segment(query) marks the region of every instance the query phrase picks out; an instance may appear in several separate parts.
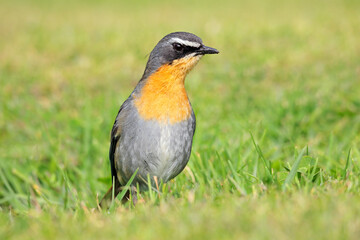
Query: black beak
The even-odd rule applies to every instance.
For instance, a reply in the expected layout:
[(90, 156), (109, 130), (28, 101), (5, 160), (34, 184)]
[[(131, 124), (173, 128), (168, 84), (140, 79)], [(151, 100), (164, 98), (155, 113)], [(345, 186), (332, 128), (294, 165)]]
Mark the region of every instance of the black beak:
[(213, 48), (203, 45), (197, 50), (197, 55), (213, 54), (217, 54), (220, 52), (217, 49)]

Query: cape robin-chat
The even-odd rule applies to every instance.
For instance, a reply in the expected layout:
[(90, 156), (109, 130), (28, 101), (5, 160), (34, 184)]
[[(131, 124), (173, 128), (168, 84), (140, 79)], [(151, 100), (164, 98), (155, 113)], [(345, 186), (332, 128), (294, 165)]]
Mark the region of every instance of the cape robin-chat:
[(132, 183), (133, 187), (139, 185), (140, 189), (148, 188), (147, 180), (149, 175), (153, 186), (155, 177), (160, 181), (166, 182), (177, 176), (185, 167), (189, 160), (196, 123), (194, 114), (184, 86), (185, 77), (199, 61), (203, 55), (220, 53), (215, 49), (204, 45), (201, 39), (196, 35), (185, 32), (175, 32), (167, 35), (159, 41), (149, 56), (144, 73), (134, 90), (120, 108), (111, 132), (111, 142), (109, 154), (113, 185), (106, 194), (100, 204), (102, 207), (120, 192), (122, 188), (136, 171), (138, 171)]

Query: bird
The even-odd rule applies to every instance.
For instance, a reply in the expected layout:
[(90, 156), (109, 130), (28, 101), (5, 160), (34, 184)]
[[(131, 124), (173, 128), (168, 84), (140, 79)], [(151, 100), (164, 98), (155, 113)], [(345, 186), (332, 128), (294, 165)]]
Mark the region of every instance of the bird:
[(204, 45), (201, 38), (189, 32), (173, 32), (163, 37), (156, 45), (150, 54), (143, 75), (130, 95), (120, 107), (111, 131), (111, 140), (109, 154), (112, 181), (112, 185), (98, 205), (102, 208), (109, 205), (127, 183), (136, 171), (131, 186), (139, 186), (140, 191), (148, 189), (148, 178), (154, 187), (157, 181), (165, 183), (180, 174), (189, 161), (196, 124), (195, 115), (188, 97), (184, 84), (187, 75), (204, 55), (211, 54), (218, 54), (219, 50)]

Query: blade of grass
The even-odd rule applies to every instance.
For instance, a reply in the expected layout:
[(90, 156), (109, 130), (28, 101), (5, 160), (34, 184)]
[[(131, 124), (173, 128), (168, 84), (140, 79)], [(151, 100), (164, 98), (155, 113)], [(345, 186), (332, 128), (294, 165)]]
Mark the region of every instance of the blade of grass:
[(154, 195), (153, 189), (151, 183), (150, 175), (148, 174), (147, 178), (148, 190), (151, 202), (154, 202), (155, 200), (155, 193)]
[(132, 183), (139, 169), (137, 169), (133, 174), (123, 189), (119, 195), (119, 199), (122, 199), (126, 193), (127, 190), (129, 190), (130, 186)]
[(235, 186), (239, 192), (243, 195), (247, 195), (247, 193), (245, 189), (241, 186), (241, 181), (239, 177), (238, 178), (238, 174), (234, 168), (230, 160), (228, 160), (228, 163), (231, 170), (234, 178), (229, 177), (229, 179)]
[[(272, 168), (271, 163), (272, 162), (268, 161), (266, 161), (265, 157), (264, 157), (262, 152), (261, 149), (258, 144), (256, 144), (255, 140), (252, 133), (250, 132), (248, 133), (250, 133), (253, 144), (257, 152), (259, 157), (263, 162), (265, 166), (265, 167), (269, 173), (271, 177), (271, 178), (273, 182), (273, 175), (271, 169)], [(267, 162), (268, 162), (270, 163), (268, 164)]]
[(343, 180), (347, 179), (346, 178), (347, 172), (347, 170), (349, 166), (351, 151), (351, 147), (348, 152), (348, 154), (345, 167), (343, 171)]
[(293, 165), (285, 181), (282, 186), (282, 188), (283, 192), (286, 188), (292, 181), (296, 174), (299, 167), (299, 165), (305, 152), (307, 148), (305, 147), (304, 147), (298, 156)]
[[(119, 199), (122, 199), (125, 195), (128, 190), (129, 190), (130, 186), (132, 183), (138, 171), (138, 168), (133, 174), (127, 183), (123, 188), (119, 195), (118, 196)], [(112, 195), (112, 202), (109, 208), (109, 210), (112, 210), (114, 206), (114, 192), (115, 184), (113, 184)]]

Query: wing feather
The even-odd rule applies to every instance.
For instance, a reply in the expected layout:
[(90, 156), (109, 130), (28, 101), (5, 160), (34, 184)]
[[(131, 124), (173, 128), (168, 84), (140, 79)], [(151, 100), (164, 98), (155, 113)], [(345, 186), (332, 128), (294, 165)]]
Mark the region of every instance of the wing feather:
[(111, 140), (109, 152), (109, 158), (110, 162), (111, 172), (112, 182), (115, 178), (116, 184), (119, 183), (115, 166), (115, 154), (118, 143), (119, 140), (121, 136), (123, 119), (126, 115), (126, 106), (127, 108), (129, 101), (129, 97), (122, 105), (120, 108), (111, 131)]

